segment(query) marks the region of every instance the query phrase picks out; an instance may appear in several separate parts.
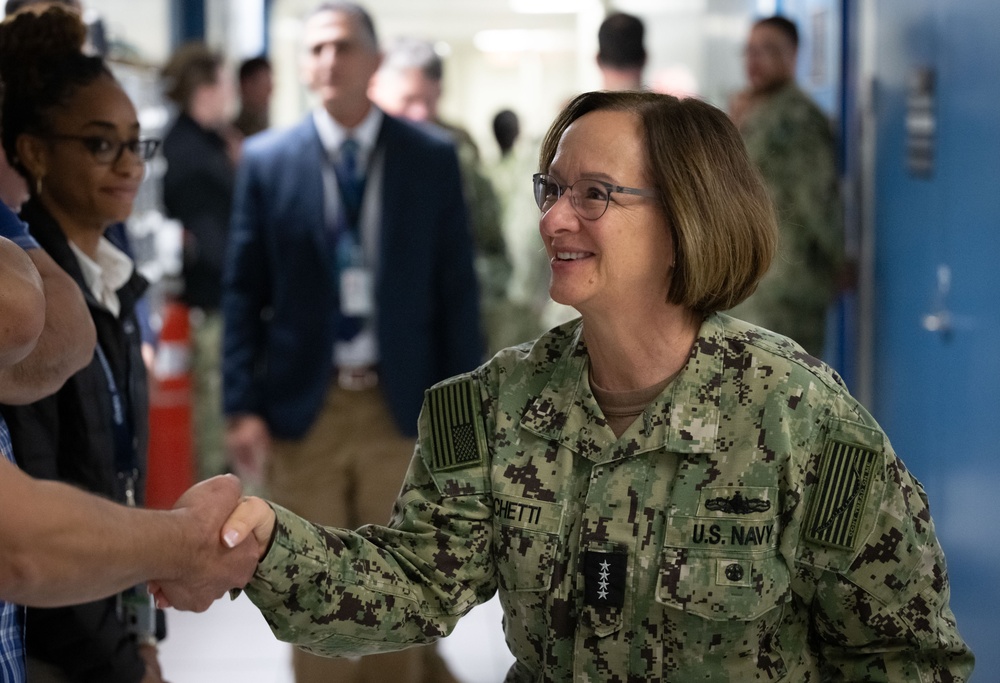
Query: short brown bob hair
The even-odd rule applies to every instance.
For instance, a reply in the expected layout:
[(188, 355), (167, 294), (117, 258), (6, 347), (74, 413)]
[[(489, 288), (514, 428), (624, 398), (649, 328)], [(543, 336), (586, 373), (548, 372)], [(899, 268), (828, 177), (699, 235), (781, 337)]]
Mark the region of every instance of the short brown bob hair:
[(562, 135), (573, 122), (590, 112), (603, 110), (630, 112), (639, 117), (647, 158), (635, 161), (644, 165), (646, 174), (662, 206), (675, 243), (675, 268), (667, 301), (703, 314), (732, 308), (752, 294), (771, 262), (776, 249), (777, 227), (773, 205), (760, 175), (749, 158), (739, 133), (724, 112), (698, 99), (676, 97), (644, 91), (594, 91), (576, 96), (559, 114), (543, 140), (540, 155), (540, 170), (547, 173)]

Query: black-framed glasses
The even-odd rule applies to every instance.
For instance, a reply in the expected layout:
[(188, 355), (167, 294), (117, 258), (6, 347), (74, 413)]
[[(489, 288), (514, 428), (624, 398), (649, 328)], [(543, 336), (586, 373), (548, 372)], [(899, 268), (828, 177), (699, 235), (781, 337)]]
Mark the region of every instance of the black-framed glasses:
[(98, 164), (107, 165), (117, 163), (126, 148), (134, 156), (138, 157), (143, 162), (150, 161), (161, 143), (160, 139), (148, 138), (140, 138), (121, 141), (117, 141), (101, 136), (93, 136), (62, 134), (48, 134), (46, 138), (61, 140), (71, 140), (80, 142)]
[(612, 193), (620, 193), (652, 198), (658, 196), (654, 190), (620, 186), (598, 180), (582, 178), (570, 185), (563, 186), (546, 174), (538, 173), (533, 175), (533, 186), (536, 203), (543, 213), (547, 212), (563, 194), (568, 193), (571, 205), (582, 218), (589, 220), (596, 220), (602, 217), (607, 210)]

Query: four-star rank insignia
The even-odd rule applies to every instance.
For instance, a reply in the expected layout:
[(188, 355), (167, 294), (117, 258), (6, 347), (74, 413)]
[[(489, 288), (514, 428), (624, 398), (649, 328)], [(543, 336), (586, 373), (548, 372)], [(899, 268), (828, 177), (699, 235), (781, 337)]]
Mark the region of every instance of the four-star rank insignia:
[(599, 608), (604, 607), (619, 608), (623, 607), (626, 586), (627, 566), (627, 554), (623, 552), (604, 552), (589, 550), (585, 552), (584, 563), (585, 605)]

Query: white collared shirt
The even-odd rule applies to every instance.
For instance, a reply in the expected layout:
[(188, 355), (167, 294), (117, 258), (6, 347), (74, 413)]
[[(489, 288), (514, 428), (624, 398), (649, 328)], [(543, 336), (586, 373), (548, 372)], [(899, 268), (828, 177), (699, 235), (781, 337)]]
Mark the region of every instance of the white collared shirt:
[(121, 307), (117, 291), (128, 282), (134, 270), (134, 263), (126, 254), (104, 237), (100, 237), (96, 252), (96, 258), (92, 259), (70, 240), (69, 244), (80, 266), (84, 280), (96, 300), (107, 308), (116, 318), (120, 315)]
[[(376, 155), (376, 145), (384, 114), (373, 103), (365, 117), (354, 129), (347, 129), (334, 120), (326, 110), (321, 107), (313, 111), (313, 121), (327, 158), (331, 164), (340, 164), (340, 147), (349, 136), (358, 144), (357, 168), (363, 169), (367, 177), (361, 215), (362, 243), (366, 267), (371, 275), (377, 271), (380, 210), (378, 199), (380, 195), (382, 166), (380, 155)], [(377, 299), (364, 327), (355, 338), (349, 341), (336, 341), (333, 350), (333, 362), (336, 367), (343, 368), (370, 366), (378, 363), (379, 355), (375, 321), (378, 305)], [(339, 191), (332, 167), (327, 163), (322, 170), (324, 177), (324, 199), (326, 219), (329, 226), (340, 210)]]
[(376, 145), (378, 135), (381, 125), (383, 114), (373, 103), (364, 119), (354, 129), (347, 129), (333, 119), (327, 111), (321, 107), (314, 110), (313, 115), (314, 123), (321, 142), (328, 158), (335, 163), (339, 163), (340, 149), (344, 141), (349, 137), (355, 140), (358, 144), (358, 168), (367, 169)]

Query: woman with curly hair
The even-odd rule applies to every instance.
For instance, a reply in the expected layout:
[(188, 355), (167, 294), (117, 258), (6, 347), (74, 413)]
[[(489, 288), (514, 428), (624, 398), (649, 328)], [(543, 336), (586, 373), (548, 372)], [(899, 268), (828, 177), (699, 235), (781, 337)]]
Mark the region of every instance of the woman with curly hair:
[[(65, 481), (125, 504), (143, 504), (148, 434), (148, 390), (134, 305), (147, 286), (130, 259), (104, 236), (105, 229), (128, 218), (144, 174), (144, 163), (155, 151), (159, 142), (141, 138), (135, 107), (102, 58), (82, 54), (87, 31), (78, 14), (53, 5), (41, 12), (21, 12), (0, 23), (0, 73), (4, 86), (0, 138), (9, 161), (27, 181), (31, 195), (20, 214), (39, 243), (82, 289), (97, 331), (98, 345), (90, 364), (71, 377), (55, 394), (27, 406), (3, 407), (19, 466), (33, 476)], [(156, 652), (155, 614), (140, 588), (103, 600), (57, 609), (28, 609), (26, 615), (28, 674), (31, 681), (87, 681), (145, 683), (161, 681)]]

